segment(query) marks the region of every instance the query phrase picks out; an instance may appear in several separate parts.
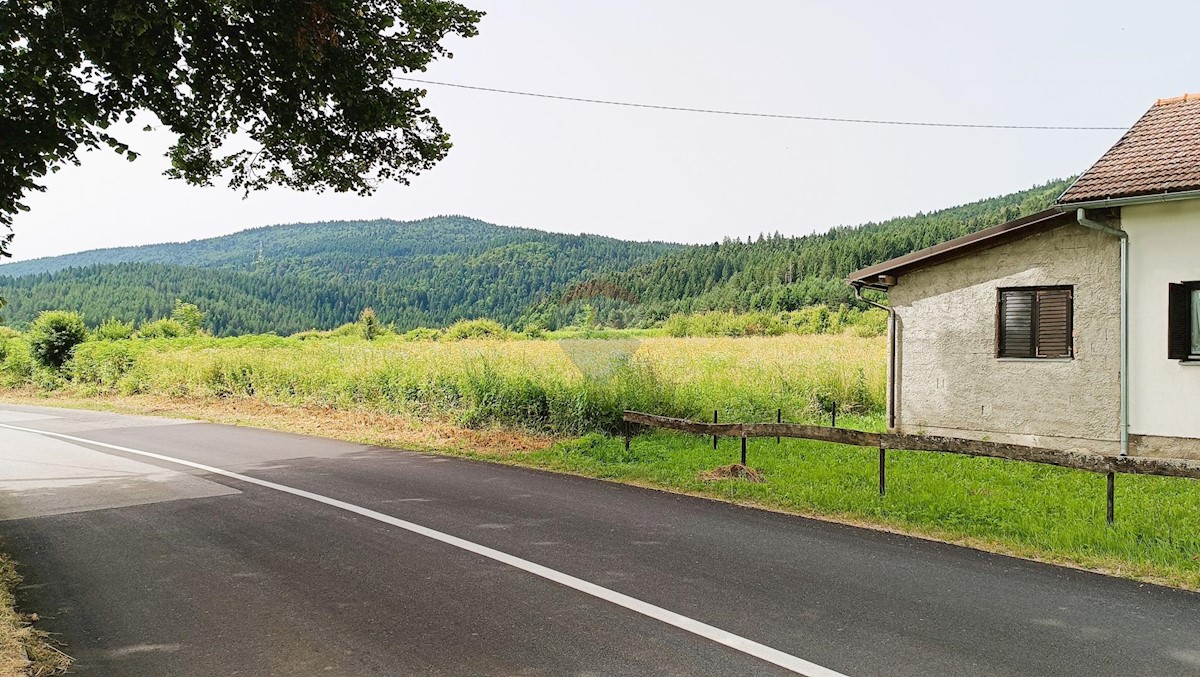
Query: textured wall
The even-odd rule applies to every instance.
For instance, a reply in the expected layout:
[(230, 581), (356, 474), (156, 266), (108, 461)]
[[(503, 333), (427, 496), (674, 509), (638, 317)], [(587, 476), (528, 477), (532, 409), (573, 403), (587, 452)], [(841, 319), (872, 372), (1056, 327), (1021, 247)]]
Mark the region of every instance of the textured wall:
[[(1082, 447), (1101, 452), (1113, 452), (1119, 435), (1120, 301), (1119, 250), (1116, 238), (1072, 225), (904, 275), (888, 293), (899, 319), (897, 427), (903, 432), (949, 435), (1062, 448)], [(995, 358), (996, 294), (999, 287), (1074, 285), (1074, 360), (1016, 360)]]

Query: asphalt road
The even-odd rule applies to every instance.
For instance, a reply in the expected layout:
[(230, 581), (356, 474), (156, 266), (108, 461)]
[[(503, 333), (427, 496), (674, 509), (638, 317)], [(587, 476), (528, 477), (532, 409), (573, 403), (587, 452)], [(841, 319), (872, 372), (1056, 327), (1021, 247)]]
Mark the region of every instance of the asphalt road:
[(834, 671), (850, 675), (1200, 674), (1200, 595), (892, 535), (575, 477), (244, 428), (0, 404), (0, 541), (24, 566), (23, 608), (41, 613), (41, 627), (60, 634), (82, 674), (142, 675), (657, 674), (739, 675)]

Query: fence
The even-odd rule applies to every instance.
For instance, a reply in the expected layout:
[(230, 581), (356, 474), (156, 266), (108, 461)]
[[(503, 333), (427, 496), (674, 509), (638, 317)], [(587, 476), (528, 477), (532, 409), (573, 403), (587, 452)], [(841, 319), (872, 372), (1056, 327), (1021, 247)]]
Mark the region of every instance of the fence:
[(741, 438), (741, 458), (744, 466), (747, 459), (747, 438), (769, 437), (814, 440), (846, 445), (877, 448), (879, 453), (879, 494), (886, 494), (886, 451), (891, 450), (926, 451), (1039, 463), (1098, 473), (1107, 474), (1107, 504), (1106, 517), (1109, 524), (1114, 522), (1115, 473), (1124, 473), (1200, 479), (1200, 462), (1187, 460), (1126, 456), (1108, 456), (1090, 453), (949, 437), (867, 432), (842, 428), (786, 423), (709, 423), (667, 417), (632, 411), (624, 411), (626, 450), (631, 443), (632, 431), (630, 424), (713, 436), (714, 448), (718, 437)]

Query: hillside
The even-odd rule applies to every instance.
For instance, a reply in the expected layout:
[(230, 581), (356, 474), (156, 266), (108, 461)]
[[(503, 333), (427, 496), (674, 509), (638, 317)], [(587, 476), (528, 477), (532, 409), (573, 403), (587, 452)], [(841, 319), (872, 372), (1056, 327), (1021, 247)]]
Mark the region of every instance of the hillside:
[(628, 242), (597, 236), (576, 236), (497, 226), (464, 217), (439, 217), (415, 221), (334, 222), (267, 227), (194, 242), (99, 250), (0, 266), (0, 295), (10, 302), (3, 315), (11, 323), (22, 324), (49, 308), (80, 310), (92, 325), (111, 317), (137, 321), (167, 315), (176, 298), (198, 304), (208, 315), (208, 329), (219, 335), (272, 331), (283, 334), (311, 328), (329, 328), (353, 320), (364, 306), (375, 307), (381, 319), (402, 329), (445, 325), (464, 318), (487, 316), (520, 328), (534, 323), (550, 329), (588, 319), (614, 327), (652, 325), (674, 313), (710, 310), (781, 311), (817, 304), (854, 303), (844, 279), (853, 270), (1043, 209), (1053, 202), (1070, 181), (1054, 181), (1028, 190), (933, 212), (793, 238), (765, 234), (752, 243), (734, 240), (699, 246)]
[(445, 324), (464, 317), (490, 316), (511, 323), (536, 299), (552, 296), (571, 282), (629, 269), (681, 248), (676, 244), (627, 242), (607, 237), (566, 235), (498, 226), (463, 217), (439, 217), (414, 221), (334, 222), (267, 227), (191, 242), (100, 250), (0, 266), (0, 295), (10, 302), (3, 314), (11, 323), (26, 323), (44, 308), (79, 309), (93, 325), (111, 316), (136, 321), (167, 315), (176, 298), (196, 303), (208, 313), (209, 329), (219, 335), (272, 331), (287, 333), (315, 327), (329, 327), (353, 320), (364, 306), (373, 306), (383, 320), (404, 327)]
[(598, 321), (609, 326), (639, 325), (660, 320), (674, 313), (712, 310), (755, 311), (793, 310), (815, 304), (854, 303), (852, 290), (845, 283), (846, 276), (855, 270), (1047, 208), (1070, 183), (1071, 179), (1053, 181), (1027, 190), (933, 212), (850, 227), (840, 226), (823, 233), (793, 238), (763, 234), (754, 242), (732, 240), (684, 249), (622, 272), (606, 274), (566, 291), (557, 303), (545, 303), (533, 307), (524, 319), (550, 325), (570, 321), (580, 305), (587, 304)]

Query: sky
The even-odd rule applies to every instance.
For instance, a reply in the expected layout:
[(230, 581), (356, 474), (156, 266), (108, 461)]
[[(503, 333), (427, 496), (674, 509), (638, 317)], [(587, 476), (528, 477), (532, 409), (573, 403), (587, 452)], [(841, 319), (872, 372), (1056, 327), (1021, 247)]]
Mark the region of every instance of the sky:
[[(29, 196), (30, 211), (15, 218), (14, 261), (95, 248), (197, 239), (270, 224), (365, 218), (417, 219), (440, 214), (461, 214), (504, 225), (635, 239), (698, 243), (774, 232), (795, 235), (957, 205), (1082, 172), (1120, 136), (1120, 131), (995, 130), (885, 126), (725, 116), (604, 106), (428, 86), (427, 101), (455, 143), (445, 161), (407, 186), (387, 185), (370, 197), (273, 189), (246, 197), (225, 187), (197, 188), (164, 177), (169, 134), (142, 131), (142, 118), (118, 132), (142, 157), (133, 164), (100, 150), (48, 178), (46, 192)], [(460, 0), (487, 13), (475, 38), (448, 41), (456, 58), (437, 62), (417, 77), (468, 85), (638, 103), (783, 114), (957, 123), (1129, 127), (1156, 99), (1200, 91), (1200, 51), (1194, 42), (1200, 2), (847, 2), (792, 0)]]

